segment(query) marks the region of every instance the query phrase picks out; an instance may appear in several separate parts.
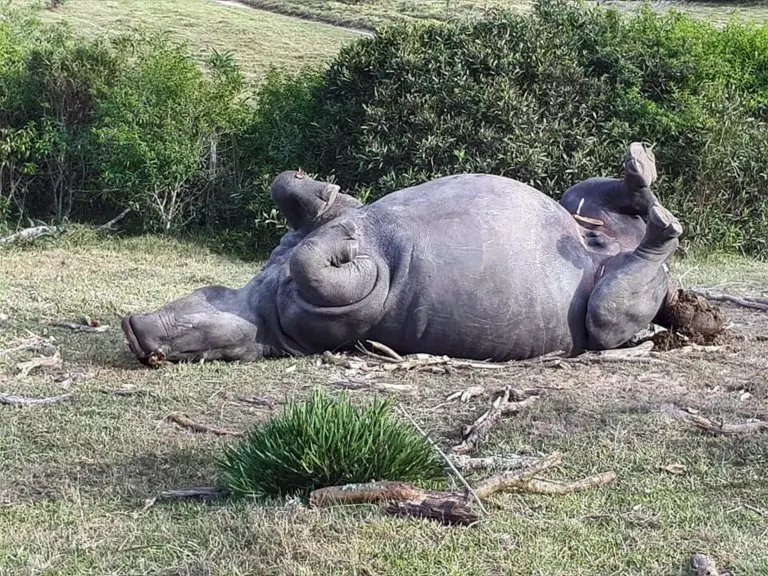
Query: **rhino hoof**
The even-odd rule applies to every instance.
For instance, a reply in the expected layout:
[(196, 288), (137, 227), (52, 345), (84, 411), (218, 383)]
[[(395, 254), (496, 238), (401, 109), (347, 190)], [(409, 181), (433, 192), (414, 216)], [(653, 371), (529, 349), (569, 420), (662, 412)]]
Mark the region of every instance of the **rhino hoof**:
[(683, 227), (677, 218), (663, 206), (656, 204), (650, 208), (648, 215), (648, 225), (656, 228), (661, 235), (671, 239), (679, 237), (683, 231)]

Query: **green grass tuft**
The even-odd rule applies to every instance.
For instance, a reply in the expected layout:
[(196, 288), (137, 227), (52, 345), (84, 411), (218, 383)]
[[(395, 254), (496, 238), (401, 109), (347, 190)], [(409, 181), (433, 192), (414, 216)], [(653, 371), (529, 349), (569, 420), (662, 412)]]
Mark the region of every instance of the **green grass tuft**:
[(307, 496), (312, 490), (327, 486), (383, 480), (433, 481), (443, 477), (440, 459), (428, 441), (418, 431), (395, 418), (391, 411), (391, 402), (386, 399), (376, 399), (360, 408), (354, 406), (346, 394), (335, 399), (318, 390), (307, 402), (289, 404), (282, 414), (252, 429), (239, 444), (228, 447), (220, 462), (224, 483), (234, 495), (260, 497)]

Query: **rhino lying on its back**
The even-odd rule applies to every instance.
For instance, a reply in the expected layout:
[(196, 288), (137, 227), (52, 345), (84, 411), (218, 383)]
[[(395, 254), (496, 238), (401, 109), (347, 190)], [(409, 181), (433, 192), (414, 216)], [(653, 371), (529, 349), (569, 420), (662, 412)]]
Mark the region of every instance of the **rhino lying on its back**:
[(475, 174), (449, 176), (397, 191), (367, 206), (340, 191), (337, 186), (310, 179), (300, 172), (284, 172), (273, 181), (272, 197), (291, 227), (260, 273), (241, 289), (207, 286), (152, 313), (125, 317), (122, 324), (132, 352), (142, 361), (214, 359), (250, 361), (284, 354), (303, 355), (346, 348), (363, 339), (376, 340), (403, 354), (417, 352), (496, 361), (526, 358), (557, 350), (577, 351), (618, 347), (653, 320), (674, 294), (665, 263), (677, 248), (682, 227), (649, 190), (656, 173), (652, 158), (637, 144), (627, 154), (627, 174), (623, 180), (588, 179), (567, 192), (561, 204), (523, 183), (499, 176)]

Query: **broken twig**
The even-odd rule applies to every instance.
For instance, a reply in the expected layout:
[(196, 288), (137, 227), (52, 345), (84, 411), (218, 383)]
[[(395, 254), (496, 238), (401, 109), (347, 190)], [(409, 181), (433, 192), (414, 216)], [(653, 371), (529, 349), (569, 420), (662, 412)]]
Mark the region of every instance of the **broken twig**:
[(693, 290), (691, 291), (711, 301), (728, 302), (743, 307), (755, 309), (763, 311), (768, 311), (768, 298), (756, 297), (738, 297), (726, 294), (714, 294), (704, 290), (697, 291)]
[(473, 458), (465, 455), (457, 454), (451, 457), (453, 464), (460, 470), (464, 472), (471, 472), (479, 470), (504, 471), (509, 471), (529, 467), (540, 460), (538, 457), (514, 455), (510, 456), (493, 456)]
[(0, 404), (13, 405), (47, 405), (59, 403), (69, 400), (74, 395), (71, 393), (67, 393), (59, 396), (39, 398), (31, 398), (0, 393)]
[(613, 470), (579, 480), (570, 482), (560, 482), (536, 478), (531, 478), (513, 487), (520, 491), (531, 493), (550, 495), (564, 495), (588, 490), (609, 484), (615, 481), (617, 477)]
[(12, 244), (17, 242), (26, 240), (28, 241), (55, 234), (59, 231), (59, 228), (54, 226), (37, 226), (34, 227), (23, 229), (15, 233), (0, 239), (0, 244)]
[(58, 349), (51, 357), (36, 357), (26, 362), (18, 363), (17, 368), (20, 372), (20, 377), (27, 377), (31, 371), (40, 368), (47, 368), (52, 369), (61, 368), (62, 362)]
[(244, 436), (244, 432), (227, 430), (198, 423), (190, 419), (187, 415), (179, 413), (172, 413), (165, 418), (183, 427), (191, 430), (195, 432), (206, 432), (222, 436), (235, 436), (240, 437)]
[(475, 489), (478, 497), (485, 498), (500, 491), (512, 488), (518, 488), (526, 483), (534, 476), (542, 472), (560, 464), (562, 456), (558, 451), (546, 457), (538, 460), (534, 465), (519, 471), (507, 471), (491, 477), (481, 482)]
[(100, 333), (109, 330), (109, 325), (99, 325), (101, 324), (94, 325), (90, 323), (86, 324), (79, 324), (74, 322), (64, 321), (50, 321), (45, 323), (50, 326), (66, 328), (74, 331), (96, 333)]
[(487, 515), (487, 511), (484, 507), (480, 499), (471, 486), (449, 458), (440, 448), (434, 440), (432, 440), (420, 426), (401, 405), (400, 408), (403, 413), (423, 436), (428, 440), (448, 465), (450, 468), (472, 496), (478, 504), (483, 513)]
[(660, 411), (670, 414), (678, 419), (692, 424), (714, 435), (730, 435), (756, 433), (764, 431), (768, 431), (768, 422), (757, 420), (739, 424), (728, 424), (721, 422), (717, 422), (698, 414), (672, 406), (663, 406)]

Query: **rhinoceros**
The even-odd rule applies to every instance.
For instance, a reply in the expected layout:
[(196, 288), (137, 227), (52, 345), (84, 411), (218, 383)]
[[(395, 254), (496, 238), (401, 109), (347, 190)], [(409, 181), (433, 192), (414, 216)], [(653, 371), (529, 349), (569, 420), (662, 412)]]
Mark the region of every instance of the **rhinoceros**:
[(626, 154), (623, 178), (591, 178), (567, 189), (560, 202), (525, 183), (500, 175), (467, 173), (441, 177), (391, 193), (367, 205), (341, 190), (338, 185), (313, 179), (300, 170), (285, 171), (273, 179), (271, 197), (290, 227), (255, 278), (239, 289), (217, 286), (205, 286), (152, 312), (125, 316), (121, 322), (129, 347), (141, 362), (214, 360), (249, 361), (286, 355), (301, 356), (350, 349), (363, 339), (378, 342), (401, 354), (419, 353), (500, 362), (529, 358), (557, 351), (571, 354), (619, 347), (662, 316), (678, 294), (665, 261), (677, 250), (682, 226), (649, 189), (656, 177), (655, 158), (645, 146), (634, 142)]

